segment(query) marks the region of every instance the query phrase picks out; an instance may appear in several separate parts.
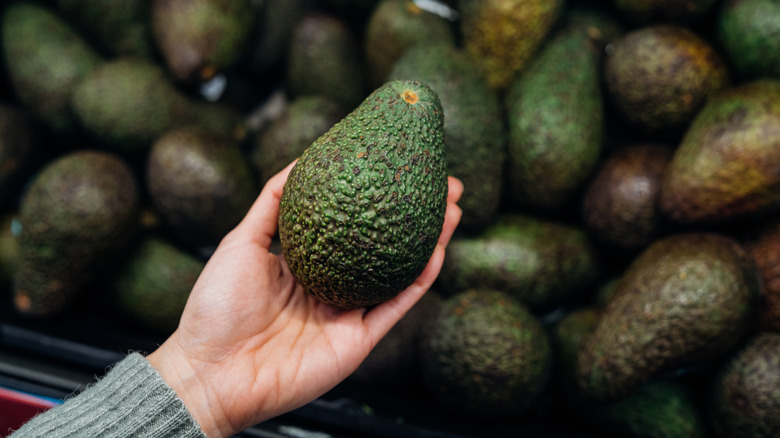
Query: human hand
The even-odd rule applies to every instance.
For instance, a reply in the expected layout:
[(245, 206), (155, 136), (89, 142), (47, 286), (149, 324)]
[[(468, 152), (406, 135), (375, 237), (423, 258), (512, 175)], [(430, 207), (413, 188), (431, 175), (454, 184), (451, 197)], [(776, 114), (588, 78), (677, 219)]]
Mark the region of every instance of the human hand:
[(412, 285), (390, 300), (372, 308), (340, 311), (319, 302), (304, 291), (294, 278), (282, 257), (272, 254), (269, 249), (277, 229), (279, 201), (292, 164), (269, 181), (241, 223), (224, 238), (202, 272), (189, 297), (178, 328), (148, 359), (180, 397), (203, 430), (210, 437), (230, 436), (252, 425), (302, 406), (326, 392), (352, 373), (387, 332), (419, 299), (430, 287), (439, 274), (447, 245), (462, 213), (456, 203), (463, 190), (462, 183), (450, 176), (447, 208), (442, 232), (432, 256), (423, 272)]

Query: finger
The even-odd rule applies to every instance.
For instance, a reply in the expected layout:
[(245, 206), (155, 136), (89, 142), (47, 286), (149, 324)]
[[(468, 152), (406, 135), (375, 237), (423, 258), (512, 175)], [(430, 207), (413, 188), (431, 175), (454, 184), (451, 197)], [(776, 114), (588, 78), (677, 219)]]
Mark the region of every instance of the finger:
[(445, 214), (445, 218), (441, 234), (437, 243), (445, 248), (447, 246), (462, 216), (462, 210), (456, 203), (448, 203)]
[(464, 186), (462, 182), (457, 178), (453, 176), (448, 176), (448, 196), (447, 201), (453, 203), (457, 203), (459, 200), (464, 190)]

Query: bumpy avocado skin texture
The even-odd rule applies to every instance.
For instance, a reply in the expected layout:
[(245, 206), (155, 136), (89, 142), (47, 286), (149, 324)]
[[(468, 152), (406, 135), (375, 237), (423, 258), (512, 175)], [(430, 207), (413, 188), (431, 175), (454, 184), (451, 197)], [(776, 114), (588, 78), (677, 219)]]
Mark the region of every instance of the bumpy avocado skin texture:
[(772, 0), (730, 0), (722, 2), (717, 24), (717, 32), (718, 38), (732, 63), (741, 77), (747, 79), (762, 77), (780, 78), (780, 4)]
[(442, 305), (439, 315), (432, 321), (430, 330), (424, 339), (421, 359), (424, 381), (436, 399), (453, 412), (479, 418), (504, 418), (523, 413), (532, 407), (547, 387), (552, 373), (552, 350), (548, 336), (540, 322), (520, 303), (502, 292), (484, 289), (467, 291), (448, 298)]
[(675, 152), (665, 174), (661, 189), (660, 208), (668, 218), (681, 223), (713, 223), (763, 214), (780, 209), (780, 170), (778, 156), (780, 149), (780, 136), (776, 135), (780, 127), (780, 80), (759, 80), (733, 87), (712, 98), (697, 115)]
[(720, 357), (739, 342), (748, 330), (755, 308), (759, 284), (755, 265), (743, 248), (733, 238), (711, 233), (690, 233), (673, 235), (656, 241), (634, 260), (618, 282), (615, 292), (608, 301), (596, 328), (586, 341), (578, 357), (578, 384), (585, 398), (601, 401), (610, 401), (626, 395), (662, 372)]
[(265, 129), (256, 135), (250, 154), (251, 161), (259, 173), (262, 184), (297, 158), (319, 137), (344, 117), (349, 112), (340, 105), (326, 97), (317, 95), (309, 95), (296, 98), (290, 102), (284, 112)]
[(723, 365), (713, 380), (713, 386), (710, 411), (710, 417), (718, 436), (725, 437), (764, 438), (777, 437), (780, 432), (780, 333), (764, 332), (755, 335)]
[(70, 108), (70, 96), (74, 88), (87, 73), (101, 61), (100, 56), (72, 27), (48, 8), (33, 2), (18, 1), (4, 7), (0, 24), (2, 35), (2, 50), (9, 80), (14, 93), (20, 102), (57, 134), (73, 134), (77, 129), (77, 123)]
[(517, 74), (525, 68), (530, 60), (555, 26), (563, 11), (564, 2), (560, 0), (509, 0), (461, 0), (457, 2), (461, 12), (460, 25), (466, 49), (470, 54), (491, 87), (498, 90), (505, 90), (511, 85)]
[(599, 68), (600, 58), (599, 50), (600, 44), (592, 39), (582, 25), (572, 25), (554, 36), (541, 50), (538, 56), (512, 85), (506, 97), (506, 114), (508, 125), (507, 191), (511, 200), (516, 204), (546, 210), (558, 210), (569, 204), (580, 192), (594, 171), (603, 148), (604, 118)]
[(506, 292), (527, 305), (535, 312), (547, 311), (563, 303), (575, 293), (585, 287), (598, 277), (599, 265), (597, 253), (584, 231), (575, 227), (517, 214), (503, 214), (481, 234), (474, 236), (460, 236), (453, 239), (448, 246), (446, 257), (438, 280), (443, 294), (450, 295), (471, 288), (486, 287)]
[(170, 333), (176, 328), (190, 293), (205, 264), (188, 253), (181, 250), (165, 239), (157, 236), (147, 236), (137, 245), (123, 262), (114, 276), (110, 288), (113, 300), (119, 312), (142, 328), (155, 332)]
[(326, 303), (341, 309), (357, 308), (382, 302), (396, 295), (413, 282), (423, 270), (434, 249), (442, 228), (446, 206), (447, 180), (443, 132), (443, 111), (437, 96), (427, 85), (412, 81), (392, 81), (375, 90), (362, 104), (315, 141), (304, 153), (292, 170), (285, 185), (280, 204), (279, 230), (284, 256), (293, 274), (309, 293)]
[(458, 229), (474, 233), (481, 231), (493, 220), (498, 210), (502, 191), (505, 157), (505, 133), (502, 110), (495, 94), (486, 84), (464, 52), (446, 44), (423, 44), (410, 49), (401, 56), (390, 74), (390, 79), (405, 80), (417, 80), (427, 83), (439, 95), (444, 111), (444, 126), (448, 172), (463, 181), (464, 191), (458, 203), (462, 210), (462, 216)]
[(621, 117), (644, 135), (671, 138), (682, 132), (709, 98), (730, 85), (730, 75), (726, 63), (714, 47), (695, 33), (679, 25), (657, 25), (638, 29), (628, 33), (614, 43), (613, 48), (604, 64), (604, 80), (610, 101)]
[(348, 24), (340, 18), (320, 13), (312, 13), (301, 20), (294, 28), (288, 53), (286, 83), (291, 96), (316, 95), (326, 96), (350, 111), (354, 109), (367, 95), (364, 78), (361, 52), (359, 43)]
[(34, 179), (22, 200), (19, 214), (22, 230), (19, 240), (19, 257), (15, 278), (14, 302), (17, 310), (24, 315), (34, 317), (50, 317), (64, 311), (102, 269), (118, 260), (127, 243), (133, 238), (137, 228), (140, 199), (139, 189), (130, 168), (118, 157), (109, 153), (93, 151), (79, 151), (69, 153), (48, 164)]
[(149, 153), (147, 164), (146, 181), (151, 201), (163, 221), (174, 235), (184, 244), (194, 248), (216, 246), (223, 237), (241, 221), (258, 194), (257, 186), (249, 164), (236, 143), (197, 127), (183, 127), (170, 130), (156, 140)]

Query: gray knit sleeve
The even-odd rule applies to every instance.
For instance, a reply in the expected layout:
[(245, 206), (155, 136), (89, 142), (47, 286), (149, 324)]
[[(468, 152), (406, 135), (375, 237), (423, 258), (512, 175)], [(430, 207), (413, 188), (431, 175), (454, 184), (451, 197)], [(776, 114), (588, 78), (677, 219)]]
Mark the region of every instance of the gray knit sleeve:
[(132, 353), (118, 363), (101, 379), (81, 393), (35, 417), (10, 436), (14, 438), (43, 437), (205, 437), (199, 426), (188, 411), (182, 401), (144, 357), (137, 353)]

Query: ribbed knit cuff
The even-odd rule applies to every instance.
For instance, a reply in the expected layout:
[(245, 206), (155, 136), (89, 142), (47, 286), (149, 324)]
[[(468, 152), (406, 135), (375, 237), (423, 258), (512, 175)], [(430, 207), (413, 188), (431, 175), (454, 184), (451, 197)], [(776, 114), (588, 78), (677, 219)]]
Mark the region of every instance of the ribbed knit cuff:
[(40, 437), (189, 437), (205, 437), (199, 426), (188, 411), (182, 401), (144, 357), (137, 353), (132, 353), (119, 362), (100, 380), (75, 397), (69, 398), (64, 403), (36, 416), (13, 434), (13, 438)]

